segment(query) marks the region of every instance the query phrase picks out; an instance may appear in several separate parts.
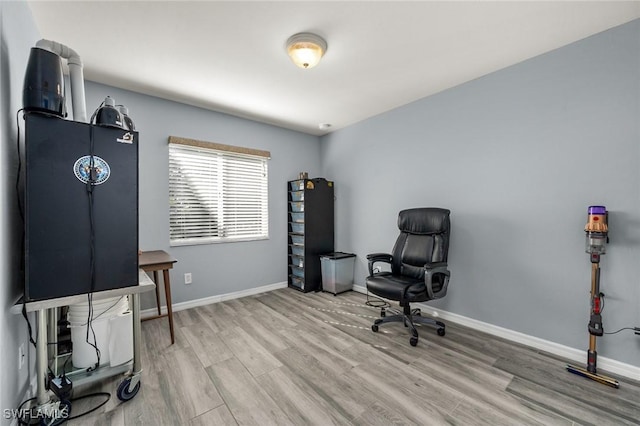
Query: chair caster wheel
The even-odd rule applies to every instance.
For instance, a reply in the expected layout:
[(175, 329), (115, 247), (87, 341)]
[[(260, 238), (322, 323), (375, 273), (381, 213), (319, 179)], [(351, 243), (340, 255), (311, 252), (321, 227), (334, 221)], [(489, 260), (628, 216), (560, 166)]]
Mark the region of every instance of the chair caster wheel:
[(445, 334), (445, 328), (438, 328), (437, 330), (437, 334), (440, 336), (444, 336)]
[(378, 325), (375, 324), (371, 326), (372, 331), (374, 332), (378, 332), (379, 328)]
[(380, 316), (382, 317), (386, 317), (386, 312), (385, 310), (381, 310)]
[(411, 336), (410, 341), (411, 346), (417, 346), (418, 340), (418, 338), (416, 337), (412, 337)]

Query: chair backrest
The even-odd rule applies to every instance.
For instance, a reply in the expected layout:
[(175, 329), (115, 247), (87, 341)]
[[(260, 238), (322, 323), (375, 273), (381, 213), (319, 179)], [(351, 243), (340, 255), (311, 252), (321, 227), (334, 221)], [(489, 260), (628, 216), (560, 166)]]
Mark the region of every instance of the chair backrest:
[(424, 264), (447, 261), (450, 235), (450, 210), (439, 208), (416, 208), (400, 211), (398, 218), (398, 227), (401, 232), (395, 244), (393, 251), (392, 275), (403, 275), (418, 278), (424, 278)]

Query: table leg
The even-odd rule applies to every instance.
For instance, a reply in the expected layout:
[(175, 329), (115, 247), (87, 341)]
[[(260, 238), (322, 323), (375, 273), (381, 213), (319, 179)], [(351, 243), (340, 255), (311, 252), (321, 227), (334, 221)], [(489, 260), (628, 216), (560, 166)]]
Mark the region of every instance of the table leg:
[(161, 309), (159, 292), (158, 279), (158, 275), (157, 270), (153, 270), (153, 278), (156, 285), (155, 290), (156, 299), (157, 305), (157, 312), (159, 316), (161, 313)]
[(165, 294), (167, 307), (167, 312), (169, 321), (171, 340), (171, 344), (175, 344), (174, 328), (172, 306), (169, 270), (164, 268), (163, 273), (163, 278), (165, 290)]

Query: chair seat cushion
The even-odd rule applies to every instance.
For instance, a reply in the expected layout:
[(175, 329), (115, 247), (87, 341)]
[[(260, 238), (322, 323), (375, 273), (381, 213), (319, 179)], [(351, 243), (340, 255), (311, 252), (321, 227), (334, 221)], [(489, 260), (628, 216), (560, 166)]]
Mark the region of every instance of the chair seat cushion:
[(408, 302), (417, 302), (429, 300), (424, 282), (424, 278), (416, 278), (407, 276), (393, 275), (389, 272), (382, 272), (366, 278), (366, 285), (368, 290), (372, 293), (380, 297), (398, 301), (402, 299)]

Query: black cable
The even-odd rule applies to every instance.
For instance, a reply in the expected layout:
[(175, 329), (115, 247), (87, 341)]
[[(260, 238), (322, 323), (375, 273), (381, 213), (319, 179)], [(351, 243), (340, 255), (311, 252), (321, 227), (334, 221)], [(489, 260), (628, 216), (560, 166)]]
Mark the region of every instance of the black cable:
[[(378, 297), (375, 297), (372, 301), (370, 298), (369, 292), (367, 288), (366, 299), (367, 297), (367, 299), (365, 303), (366, 306), (383, 309), (391, 307), (390, 306), (390, 304), (386, 301)], [(375, 276), (376, 272), (374, 269), (373, 273)], [(381, 269), (375, 268), (376, 269), (380, 270)]]
[(607, 334), (611, 335), (612, 334), (616, 334), (624, 330), (636, 330), (636, 328), (632, 327), (624, 327), (616, 331), (612, 332), (605, 332), (602, 334)]
[[(18, 159), (15, 186), (17, 205), (22, 225), (21, 230), (21, 269), (24, 269), (25, 234), (24, 223), (24, 212), (21, 198), (20, 197), (20, 185), (22, 166), (20, 142), (20, 129), (19, 114), (24, 111), (23, 107), (16, 112), (17, 135), (16, 142), (17, 155)], [(29, 335), (29, 340), (36, 348), (36, 343), (33, 337), (33, 330), (28, 317), (26, 309), (26, 301), (23, 296), (22, 314), (26, 321)]]
[[(105, 310), (98, 315), (94, 316), (93, 319), (94, 321), (99, 318), (110, 310), (118, 304), (125, 296), (120, 296), (117, 301), (113, 303), (110, 307)], [(83, 324), (79, 324), (82, 326), (83, 325), (87, 325), (87, 323)]]
[[(66, 369), (69, 359), (71, 359), (71, 354), (69, 353), (64, 355), (68, 355), (63, 365), (62, 370), (62, 377), (66, 377)], [(50, 365), (46, 365), (49, 372), (52, 377), (56, 377)], [(61, 343), (59, 342), (48, 342), (47, 345), (58, 345)], [(57, 362), (57, 357), (60, 355), (56, 355), (52, 361)]]
[[(31, 398), (24, 401), (18, 406), (18, 410), (16, 410), (20, 413), (26, 403), (36, 400), (36, 396)], [(18, 418), (18, 424), (22, 426), (23, 425), (29, 425), (34, 423), (29, 423), (25, 422), (22, 418)]]
[(386, 308), (390, 307), (390, 304), (386, 301), (382, 299), (377, 297), (373, 298), (373, 301), (370, 297), (368, 290), (366, 295), (367, 299), (365, 303), (368, 307), (369, 306), (376, 308)]
[[(76, 419), (82, 417), (91, 413), (97, 410), (106, 404), (111, 398), (111, 394), (107, 392), (98, 392), (90, 394), (84, 395), (76, 398), (72, 398), (69, 403), (85, 399), (92, 397), (101, 396), (106, 396), (105, 400), (97, 406), (87, 411), (65, 419), (65, 421)], [(18, 408), (18, 412), (20, 412), (26, 403), (36, 400), (36, 396), (26, 400), (21, 403)], [(18, 425), (29, 425), (34, 423), (25, 422), (22, 418), (18, 418)], [(38, 418), (38, 423), (35, 424), (41, 424), (40, 420), (43, 420), (40, 418)]]
[(36, 343), (33, 337), (32, 327), (29, 320), (28, 317), (26, 309), (26, 300), (25, 302), (23, 297), (23, 299), (22, 314), (27, 324), (29, 337), (29, 341), (33, 344), (34, 348), (38, 348), (37, 347)]
[(95, 411), (105, 405), (111, 398), (111, 394), (107, 392), (97, 392), (90, 394), (84, 395), (77, 398), (72, 398), (70, 402), (73, 402), (92, 397), (99, 396), (107, 396), (106, 400), (97, 406), (88, 411), (68, 418), (68, 420), (76, 419), (89, 414)]
[[(95, 168), (94, 145), (94, 137), (93, 126), (90, 122), (89, 128), (90, 132), (89, 145), (90, 156), (89, 163), (89, 173), (86, 187), (88, 196), (89, 209), (90, 241), (90, 290), (87, 295), (88, 301), (88, 307), (87, 328), (85, 342), (94, 348), (97, 356), (97, 362), (93, 367), (89, 367), (86, 371), (91, 371), (95, 370), (99, 367), (101, 355), (100, 350), (97, 345), (97, 341), (93, 324), (93, 293), (95, 290), (96, 279), (95, 262), (95, 232), (94, 209), (93, 191), (95, 184)], [(93, 338), (93, 343), (89, 342), (90, 332)], [(91, 123), (96, 115), (96, 111), (91, 119)]]
[[(95, 349), (97, 360), (94, 366), (87, 368), (87, 371), (94, 371), (99, 367), (100, 363), (101, 356), (101, 352), (97, 345), (97, 340), (94, 328), (93, 327), (93, 312), (92, 297), (92, 293), (89, 293), (88, 296), (89, 309), (87, 322), (88, 321), (85, 341), (91, 346)], [(89, 330), (93, 338), (93, 344), (89, 340)]]
[[(71, 353), (68, 353), (63, 355), (67, 355), (62, 367), (62, 372), (61, 377), (66, 378), (67, 366), (68, 361), (72, 358), (72, 354)], [(55, 375), (49, 366), (48, 367), (49, 371), (51, 375), (51, 376), (55, 377)], [(57, 362), (57, 358), (58, 357), (54, 358), (54, 362)], [(56, 343), (51, 343), (54, 344), (58, 344)]]

